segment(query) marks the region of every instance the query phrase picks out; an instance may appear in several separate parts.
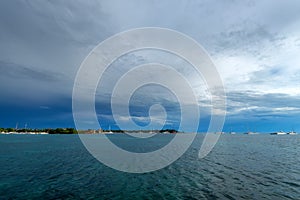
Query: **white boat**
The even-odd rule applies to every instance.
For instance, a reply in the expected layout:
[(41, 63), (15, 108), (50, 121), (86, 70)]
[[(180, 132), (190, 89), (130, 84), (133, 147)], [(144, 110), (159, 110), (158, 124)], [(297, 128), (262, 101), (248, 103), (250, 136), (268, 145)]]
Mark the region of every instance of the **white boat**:
[(288, 133), (281, 131), (277, 132), (271, 133), (271, 135), (286, 135)]
[(111, 127), (109, 125), (109, 131), (105, 134), (113, 134), (112, 130), (111, 132)]
[(293, 131), (286, 133), (289, 135), (296, 135), (297, 133)]
[(253, 132), (249, 131), (249, 132), (244, 133), (248, 135), (252, 135), (259, 134), (257, 132)]

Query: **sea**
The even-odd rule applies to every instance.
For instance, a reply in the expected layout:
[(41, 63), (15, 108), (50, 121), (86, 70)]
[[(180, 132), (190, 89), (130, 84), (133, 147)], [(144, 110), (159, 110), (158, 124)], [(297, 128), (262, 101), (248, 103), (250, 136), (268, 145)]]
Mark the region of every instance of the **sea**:
[[(0, 135), (0, 199), (116, 199), (273, 199), (300, 199), (300, 135), (269, 135), (265, 134), (253, 135), (236, 134), (232, 135), (223, 134), (212, 151), (203, 159), (198, 159), (198, 152), (204, 137), (203, 133), (198, 135), (190, 147), (177, 161), (162, 169), (148, 173), (136, 174), (123, 172), (107, 167), (92, 156), (83, 145), (78, 135)], [(130, 144), (129, 138), (121, 134), (110, 135), (113, 141), (123, 145)], [(159, 144), (171, 135), (166, 134), (155, 137), (149, 145)], [(140, 145), (134, 144), (135, 149), (145, 148), (147, 142)]]

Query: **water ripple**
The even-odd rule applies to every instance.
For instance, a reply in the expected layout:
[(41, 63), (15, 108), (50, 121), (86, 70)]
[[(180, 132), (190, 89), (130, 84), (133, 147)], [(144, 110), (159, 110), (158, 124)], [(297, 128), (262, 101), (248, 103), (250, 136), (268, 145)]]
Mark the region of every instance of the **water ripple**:
[[(273, 199), (300, 199), (300, 149), (299, 144), (300, 136), (287, 137), (280, 137), (265, 135), (250, 136), (244, 135), (222, 135), (219, 141), (213, 150), (208, 156), (201, 160), (197, 158), (197, 153), (204, 136), (199, 135), (189, 150), (173, 164), (161, 170), (145, 174), (131, 174), (115, 171), (101, 164), (87, 152), (76, 135), (20, 136), (1, 136), (0, 141), (0, 199)], [(161, 144), (164, 139), (157, 138), (157, 144)], [(119, 138), (118, 143), (126, 142)], [(145, 146), (137, 147), (139, 149), (145, 149)], [(156, 143), (152, 140), (151, 145)]]

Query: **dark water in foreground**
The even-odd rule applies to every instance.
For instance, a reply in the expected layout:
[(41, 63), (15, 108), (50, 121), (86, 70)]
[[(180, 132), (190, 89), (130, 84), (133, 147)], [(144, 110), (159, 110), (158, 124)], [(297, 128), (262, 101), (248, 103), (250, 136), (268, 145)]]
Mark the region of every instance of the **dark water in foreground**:
[[(261, 135), (222, 135), (219, 141), (211, 153), (204, 159), (197, 159), (198, 152), (203, 136), (198, 136), (190, 149), (178, 160), (171, 165), (161, 170), (145, 174), (132, 174), (116, 171), (105, 166), (92, 157), (84, 148), (77, 135), (0, 135), (0, 199), (300, 199), (300, 135), (285, 135), (281, 136)], [(114, 139), (122, 143), (123, 135), (113, 135)], [(157, 140), (162, 139), (157, 136)]]

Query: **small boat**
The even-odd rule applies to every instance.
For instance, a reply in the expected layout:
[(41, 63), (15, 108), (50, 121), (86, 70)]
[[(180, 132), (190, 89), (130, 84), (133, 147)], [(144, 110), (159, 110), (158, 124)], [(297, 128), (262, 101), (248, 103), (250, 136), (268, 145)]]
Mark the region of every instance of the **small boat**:
[(286, 133), (289, 135), (296, 135), (297, 133), (293, 131)]
[(277, 132), (271, 133), (271, 135), (286, 135), (288, 133), (281, 131)]
[(109, 125), (109, 131), (105, 133), (108, 134), (113, 134), (112, 130), (111, 132), (111, 127)]
[(250, 135), (254, 135), (259, 134), (257, 132), (253, 132), (249, 131), (250, 132), (246, 132), (245, 134)]

